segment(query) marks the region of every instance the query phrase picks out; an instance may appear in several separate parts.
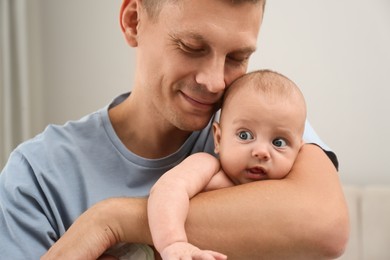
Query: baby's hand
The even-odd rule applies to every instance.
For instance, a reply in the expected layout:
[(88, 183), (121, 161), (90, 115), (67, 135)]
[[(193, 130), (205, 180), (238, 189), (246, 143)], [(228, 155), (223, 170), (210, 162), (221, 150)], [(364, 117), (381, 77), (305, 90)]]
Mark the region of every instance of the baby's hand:
[(161, 254), (162, 260), (178, 260), (182, 259), (203, 260), (226, 260), (227, 256), (223, 254), (214, 251), (208, 250), (202, 250), (196, 247), (189, 243), (185, 242), (177, 242), (168, 246), (162, 250)]

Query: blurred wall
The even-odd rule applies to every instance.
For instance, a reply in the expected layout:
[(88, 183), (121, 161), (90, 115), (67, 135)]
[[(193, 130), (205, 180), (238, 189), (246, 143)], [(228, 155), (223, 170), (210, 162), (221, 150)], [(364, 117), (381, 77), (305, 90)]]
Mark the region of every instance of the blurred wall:
[(323, 140), (336, 151), (340, 162), (340, 176), (343, 182), (358, 184), (390, 184), (390, 164), (388, 148), (390, 144), (390, 106), (390, 0), (365, 0), (321, 1), (306, 0), (294, 1), (272, 0), (268, 4), (259, 41), (259, 50), (253, 62), (253, 67), (271, 67), (284, 73), (293, 79), (302, 89), (307, 100), (309, 120)]
[[(344, 183), (361, 184), (390, 184), (390, 164), (388, 148), (390, 144), (390, 120), (387, 114), (390, 110), (390, 0), (365, 0), (324, 1), (302, 0), (298, 1), (270, 0), (267, 4), (264, 20), (260, 35), (258, 50), (251, 60), (250, 69), (269, 68), (282, 72), (296, 82), (301, 88), (307, 100), (309, 110), (308, 115), (313, 126), (324, 141), (337, 152), (340, 163), (340, 177)], [(37, 133), (49, 123), (61, 123), (78, 118), (108, 104), (112, 98), (121, 93), (130, 90), (134, 73), (134, 51), (127, 47), (120, 31), (118, 15), (121, 0), (35, 0), (32, 16), (36, 22), (31, 24), (34, 44), (40, 46), (34, 61), (42, 83), (36, 86), (39, 105), (33, 127)]]
[(42, 47), (43, 83), (45, 90), (45, 106), (44, 113), (46, 123), (62, 123), (70, 119), (77, 119), (81, 116), (107, 104), (118, 94), (130, 90), (134, 70), (133, 66), (134, 54), (132, 49), (128, 48), (122, 36), (119, 24), (119, 12), (121, 1), (93, 0), (40, 0), (42, 25), (41, 31)]

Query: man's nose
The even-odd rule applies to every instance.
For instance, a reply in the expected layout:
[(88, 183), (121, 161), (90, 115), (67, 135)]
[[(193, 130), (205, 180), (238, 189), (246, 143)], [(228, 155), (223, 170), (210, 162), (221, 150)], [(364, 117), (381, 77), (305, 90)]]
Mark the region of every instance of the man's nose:
[(224, 90), (226, 86), (225, 79), (225, 60), (223, 59), (211, 58), (213, 59), (208, 59), (201, 63), (201, 67), (198, 72), (196, 76), (196, 82), (201, 85), (205, 86), (209, 92), (214, 93), (218, 93)]

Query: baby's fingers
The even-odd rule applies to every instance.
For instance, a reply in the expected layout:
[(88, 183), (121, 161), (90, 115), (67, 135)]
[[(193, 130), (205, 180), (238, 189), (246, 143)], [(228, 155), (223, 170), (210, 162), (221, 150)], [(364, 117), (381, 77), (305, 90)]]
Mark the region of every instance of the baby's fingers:
[(226, 260), (227, 258), (227, 256), (221, 253), (209, 250), (202, 250), (193, 255), (193, 260)]

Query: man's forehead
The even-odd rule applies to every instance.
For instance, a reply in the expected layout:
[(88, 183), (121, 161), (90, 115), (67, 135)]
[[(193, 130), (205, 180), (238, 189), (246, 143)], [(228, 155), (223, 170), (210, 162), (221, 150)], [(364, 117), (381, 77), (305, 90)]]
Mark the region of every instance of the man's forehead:
[(216, 46), (221, 50), (227, 53), (235, 53), (245, 55), (249, 55), (255, 51), (257, 46), (257, 38), (262, 18), (261, 6), (252, 4), (244, 4), (240, 6), (227, 5), (222, 2), (231, 1), (232, 0), (180, 0), (181, 3), (176, 5), (172, 4), (167, 4), (160, 14), (160, 20), (165, 26), (169, 35), (172, 39), (184, 41), (184, 43), (192, 43), (201, 47), (210, 47), (211, 49)]
[[(186, 31), (175, 32), (171, 35), (174, 37), (180, 39), (194, 40), (198, 43), (208, 44), (211, 40), (206, 35), (201, 32), (197, 32), (192, 30), (184, 30)], [(252, 53), (256, 51), (256, 45), (252, 46), (246, 45), (236, 49), (235, 52), (242, 53)]]

